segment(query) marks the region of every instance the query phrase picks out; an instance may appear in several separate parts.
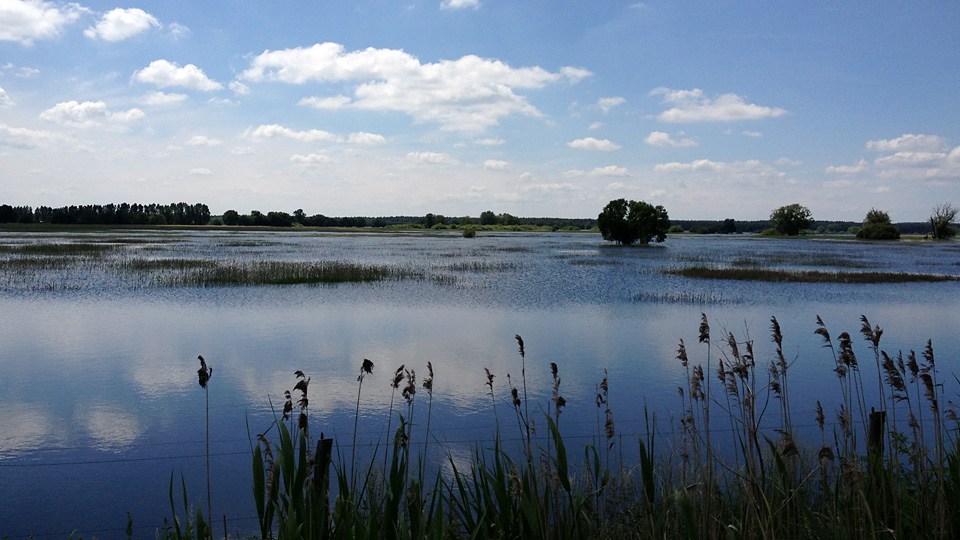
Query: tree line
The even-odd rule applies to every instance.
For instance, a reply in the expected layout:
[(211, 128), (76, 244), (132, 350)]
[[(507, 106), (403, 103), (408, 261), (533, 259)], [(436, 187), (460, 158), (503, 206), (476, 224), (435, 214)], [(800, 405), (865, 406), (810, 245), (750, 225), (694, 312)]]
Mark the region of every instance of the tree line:
[(168, 204), (136, 204), (74, 205), (55, 208), (44, 206), (40, 207), (0, 205), (0, 223), (22, 223), (27, 224), (36, 223), (98, 225), (207, 225), (211, 219), (211, 213), (206, 204), (199, 203), (193, 204), (181, 202)]

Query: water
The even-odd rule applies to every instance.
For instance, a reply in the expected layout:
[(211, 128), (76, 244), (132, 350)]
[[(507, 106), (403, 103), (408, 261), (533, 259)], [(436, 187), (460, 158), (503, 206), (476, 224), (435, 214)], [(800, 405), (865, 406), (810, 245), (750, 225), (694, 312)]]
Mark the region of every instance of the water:
[[(310, 377), (311, 430), (334, 437), (342, 455), (350, 456), (359, 367), (366, 357), (377, 366), (364, 380), (358, 433), (361, 456), (385, 440), (392, 373), (402, 363), (424, 379), (428, 360), (435, 368), (430, 457), (437, 464), (448, 454), (462, 460), (491, 438), (497, 426), (483, 368), (494, 372), (499, 424), (510, 445), (517, 434), (506, 375), (519, 387), (520, 361), (514, 334), (525, 341), (530, 410), (546, 408), (551, 393), (550, 361), (558, 364), (567, 405), (560, 422), (568, 444), (590, 443), (597, 433), (596, 390), (606, 367), (618, 436), (627, 459), (635, 452), (635, 436), (644, 432), (644, 406), (658, 413), (658, 428), (670, 434), (669, 414), (682, 408), (676, 387), (684, 384), (684, 373), (675, 357), (679, 340), (684, 339), (693, 362), (704, 362), (707, 349), (697, 341), (701, 312), (709, 318), (715, 345), (730, 331), (740, 340), (754, 339), (758, 362), (768, 363), (774, 352), (768, 335), (772, 315), (783, 326), (785, 354), (792, 360), (791, 395), (796, 423), (811, 426), (817, 399), (831, 412), (840, 403), (830, 355), (814, 332), (820, 314), (834, 337), (850, 331), (868, 382), (877, 378), (870, 350), (859, 334), (861, 313), (885, 329), (881, 346), (889, 352), (921, 350), (931, 338), (945, 381), (958, 367), (959, 282), (866, 285), (757, 283), (687, 279), (663, 274), (664, 269), (700, 264), (854, 271), (872, 270), (960, 275), (960, 246), (955, 243), (869, 243), (823, 240), (776, 240), (747, 237), (670, 237), (662, 246), (619, 250), (591, 234), (490, 234), (467, 240), (455, 235), (390, 235), (235, 232), (134, 232), (122, 234), (5, 234), (0, 244), (95, 243), (113, 247), (99, 253), (68, 257), (69, 264), (24, 263), (43, 256), (0, 252), (0, 512), (0, 536), (64, 537), (76, 529), (85, 537), (123, 538), (129, 510), (138, 536), (150, 538), (171, 514), (167, 495), (172, 474), (177, 495), (182, 474), (193, 504), (204, 498), (204, 391), (197, 385), (198, 353), (214, 368), (209, 387), (213, 511), (218, 535), (225, 514), (231, 534), (257, 529), (251, 494), (249, 429), (253, 435), (268, 428), (299, 368)], [(392, 265), (424, 274), (424, 279), (327, 286), (159, 287), (124, 263), (163, 259), (274, 260), (333, 260)], [(419, 388), (413, 442), (423, 444), (428, 395)], [(948, 383), (948, 399), (958, 390)]]

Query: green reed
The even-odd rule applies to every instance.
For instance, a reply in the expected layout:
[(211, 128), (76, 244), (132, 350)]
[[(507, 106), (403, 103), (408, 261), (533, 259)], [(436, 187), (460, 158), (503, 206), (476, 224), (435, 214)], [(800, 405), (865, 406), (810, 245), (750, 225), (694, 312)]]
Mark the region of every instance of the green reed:
[[(705, 313), (700, 320), (698, 347), (688, 349), (681, 339), (676, 357), (685, 382), (680, 387), (682, 413), (671, 419), (668, 429), (680, 428), (676, 439), (664, 438), (656, 414), (644, 409), (646, 433), (632, 442), (640, 452), (635, 464), (621, 461), (610, 402), (611, 381), (606, 375), (597, 386), (597, 437), (582, 448), (582, 459), (572, 459), (559, 422), (567, 401), (561, 394), (560, 368), (551, 362), (552, 388), (547, 407), (528, 403), (527, 394), (509, 382), (520, 443), (519, 449), (505, 449), (497, 415), (492, 372), (485, 372), (498, 429), (489, 444), (478, 444), (466, 467), (447, 457), (447, 475), (428, 474), (426, 444), (418, 455), (410, 450), (418, 384), (414, 371), (400, 365), (388, 383), (394, 391), (403, 386), (398, 429), (390, 437), (381, 462), (379, 448), (358, 464), (355, 456), (334, 458), (331, 439), (311, 437), (307, 392), (310, 379), (298, 370), (294, 390), (286, 392), (283, 413), (252, 445), (253, 491), (261, 538), (304, 539), (561, 539), (948, 538), (960, 535), (960, 452), (955, 441), (958, 423), (930, 342), (920, 351), (889, 353), (883, 346), (883, 329), (862, 316), (860, 331), (872, 361), (860, 363), (851, 333), (832, 334), (819, 316), (815, 332), (827, 350), (820, 360), (788, 358), (789, 340), (775, 317), (770, 320), (772, 351), (757, 353), (752, 337), (712, 332)], [(825, 361), (823, 373), (837, 380), (837, 400), (811, 412), (819, 437), (800, 432), (790, 400), (792, 370), (796, 362)], [(162, 538), (200, 537), (208, 529), (199, 510), (186, 529), (165, 528)], [(520, 376), (525, 384), (528, 348), (517, 335)], [(435, 382), (430, 368), (425, 439), (430, 440), (430, 411)], [(373, 374), (372, 363), (365, 361), (358, 378), (358, 419), (362, 379)], [(536, 437), (534, 419), (546, 425), (544, 436)]]

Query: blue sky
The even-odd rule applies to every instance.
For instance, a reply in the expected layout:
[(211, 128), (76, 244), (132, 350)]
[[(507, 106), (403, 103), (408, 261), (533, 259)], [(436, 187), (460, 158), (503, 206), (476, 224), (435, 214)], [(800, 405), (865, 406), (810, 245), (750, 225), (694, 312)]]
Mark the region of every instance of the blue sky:
[(525, 216), (592, 217), (611, 199), (624, 197), (664, 205), (673, 219), (764, 219), (778, 206), (798, 202), (810, 208), (815, 218), (860, 220), (872, 206), (889, 212), (894, 221), (923, 221), (935, 205), (960, 199), (960, 2), (566, 1), (433, 0), (328, 2), (276, 1), (57, 2), (36, 0), (0, 0), (0, 203), (37, 206), (131, 202), (206, 202), (214, 213), (282, 210), (333, 215), (477, 215), (485, 209)]

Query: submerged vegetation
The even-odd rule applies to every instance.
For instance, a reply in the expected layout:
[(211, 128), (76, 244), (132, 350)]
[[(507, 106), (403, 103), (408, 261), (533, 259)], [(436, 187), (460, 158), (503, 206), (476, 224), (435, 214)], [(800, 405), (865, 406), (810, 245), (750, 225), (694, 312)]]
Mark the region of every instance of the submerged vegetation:
[(934, 282), (959, 281), (960, 277), (942, 274), (927, 274), (896, 272), (850, 272), (800, 271), (744, 267), (736, 268), (726, 268), (702, 266), (668, 269), (665, 273), (691, 278), (778, 282), (829, 283), (846, 283), (857, 284), (880, 283)]

